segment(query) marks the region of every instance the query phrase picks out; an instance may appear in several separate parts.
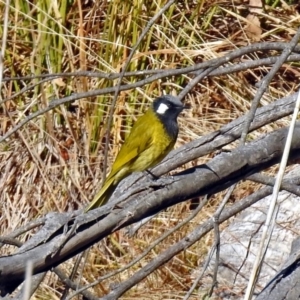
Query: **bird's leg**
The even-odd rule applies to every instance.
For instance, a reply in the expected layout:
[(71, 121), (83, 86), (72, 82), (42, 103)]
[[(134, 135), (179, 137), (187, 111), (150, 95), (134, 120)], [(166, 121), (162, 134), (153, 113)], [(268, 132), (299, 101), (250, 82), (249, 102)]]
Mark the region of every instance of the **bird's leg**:
[(150, 170), (146, 169), (145, 171), (150, 175), (151, 175), (152, 179), (154, 180), (158, 180), (159, 178), (159, 177), (153, 174)]

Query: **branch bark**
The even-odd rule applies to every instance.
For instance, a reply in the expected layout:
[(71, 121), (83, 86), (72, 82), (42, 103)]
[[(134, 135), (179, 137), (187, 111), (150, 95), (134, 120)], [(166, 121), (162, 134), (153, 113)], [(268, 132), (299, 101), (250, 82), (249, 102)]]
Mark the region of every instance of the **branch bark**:
[[(281, 157), (288, 129), (284, 128), (270, 133), (247, 145), (236, 149), (229, 153), (223, 153), (215, 157), (207, 164), (188, 169), (172, 177), (162, 178), (156, 181), (145, 179), (132, 186), (132, 180), (125, 180), (121, 187), (126, 188), (126, 192), (119, 198), (115, 195), (108, 204), (87, 214), (79, 214), (74, 221), (69, 214), (47, 214), (45, 226), (41, 229), (45, 238), (39, 243), (29, 240), (16, 254), (0, 258), (0, 286), (2, 293), (13, 291), (22, 282), (27, 261), (32, 260), (34, 274), (47, 271), (80, 252), (117, 230), (183, 201), (190, 198), (207, 194), (215, 193), (224, 189), (249, 175), (265, 169), (277, 163)], [(300, 124), (296, 125), (290, 155), (290, 160), (300, 157)], [(61, 250), (57, 252), (58, 246), (65, 237), (64, 228), (72, 226), (75, 222), (77, 228)], [(60, 225), (56, 226), (59, 219)]]

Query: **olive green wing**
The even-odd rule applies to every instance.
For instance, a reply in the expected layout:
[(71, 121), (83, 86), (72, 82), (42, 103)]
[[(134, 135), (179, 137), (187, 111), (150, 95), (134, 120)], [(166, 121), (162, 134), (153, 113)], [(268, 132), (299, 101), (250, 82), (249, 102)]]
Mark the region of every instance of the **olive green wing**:
[[(117, 176), (117, 180), (119, 181), (133, 172), (135, 170), (130, 170), (130, 167), (140, 154), (150, 147), (153, 142), (153, 132), (154, 128), (151, 123), (151, 119), (147, 118), (148, 114), (146, 114), (139, 118), (132, 128), (130, 134), (126, 139), (119, 152), (112, 167), (111, 173), (109, 175), (108, 179)], [(150, 124), (147, 122), (149, 120)]]
[(132, 163), (136, 160), (140, 153), (141, 153), (150, 147), (152, 142), (152, 137), (151, 124), (150, 129), (147, 122), (146, 114), (137, 120), (132, 129), (129, 135), (122, 146), (116, 158), (111, 171), (109, 175), (106, 179), (102, 188), (98, 191), (89, 205), (85, 208), (85, 212), (95, 208), (103, 205), (107, 202), (114, 191), (118, 183), (124, 178), (129, 175), (133, 172), (130, 167)]

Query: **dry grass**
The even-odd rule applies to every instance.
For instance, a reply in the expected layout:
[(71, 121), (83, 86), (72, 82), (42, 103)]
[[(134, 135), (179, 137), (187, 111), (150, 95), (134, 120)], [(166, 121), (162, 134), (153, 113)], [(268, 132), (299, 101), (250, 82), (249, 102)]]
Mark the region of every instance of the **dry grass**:
[[(88, 203), (100, 183), (103, 165), (106, 126), (112, 95), (106, 94), (101, 96), (88, 98), (57, 108), (30, 122), (16, 134), (0, 145), (0, 178), (1, 200), (0, 234), (5, 235), (18, 227), (51, 211), (71, 211), (82, 207)], [(102, 1), (68, 2), (62, 3), (39, 1), (24, 2), (16, 0), (11, 7), (4, 77), (10, 77), (69, 72), (81, 70), (111, 72), (119, 72), (130, 51), (151, 17), (157, 13), (165, 1), (134, 1), (118, 5), (111, 1)], [(176, 68), (219, 57), (234, 49), (254, 42), (245, 32), (247, 7), (238, 1), (222, 2), (212, 1), (179, 1), (152, 27), (129, 66), (128, 71)], [(177, 147), (216, 129), (247, 112), (257, 89), (255, 85), (268, 71), (268, 67), (261, 67), (254, 70), (205, 79), (196, 86), (186, 99), (193, 109), (183, 113), (179, 121), (181, 129)], [(135, 237), (130, 238), (121, 231), (114, 234), (110, 238), (91, 248), (80, 284), (89, 284), (98, 278), (127, 264), (140, 254), (161, 235), (190, 215), (189, 203), (183, 203), (160, 214), (138, 232)], [(1, 91), (2, 99), (14, 98), (2, 104), (0, 130), (4, 133), (29, 114), (44, 107), (54, 99), (72, 94), (115, 85), (116, 81), (83, 77), (71, 77), (49, 81), (32, 87), (40, 79), (30, 79), (6, 81)], [(121, 299), (182, 299), (193, 282), (192, 273), (202, 262), (212, 243), (212, 235), (207, 237), (186, 250), (124, 295)], [(109, 166), (135, 118), (145, 110), (151, 99), (163, 93), (176, 93), (190, 81), (186, 75), (162, 79), (134, 90), (121, 92), (116, 106), (109, 144)], [(278, 5), (260, 16), (263, 32), (260, 41), (288, 41), (300, 24), (298, 6)], [(214, 197), (200, 215), (156, 247), (138, 264), (95, 287), (94, 294), (102, 295), (109, 291), (109, 286), (127, 278), (163, 250), (183, 237), (197, 225), (210, 217), (222, 197), (221, 193)], [(273, 80), (269, 90), (262, 99), (262, 106), (295, 91), (299, 84), (299, 73), (296, 66), (285, 64)], [(34, 299), (59, 299), (64, 286), (53, 273), (49, 273), (35, 294)], [(242, 183), (232, 197), (232, 201), (237, 201), (259, 187)], [(252, 134), (250, 138), (254, 138), (263, 132), (285, 125), (287, 121), (283, 120)], [(66, 273), (70, 273), (73, 262), (68, 260), (62, 267)], [(3, 253), (9, 254), (16, 250), (12, 247), (4, 247)], [(204, 163), (211, 156), (202, 158), (190, 164)], [(138, 78), (128, 77), (124, 82), (135, 82)], [(29, 238), (28, 234), (22, 237), (22, 242)], [(198, 295), (191, 299), (200, 299)]]

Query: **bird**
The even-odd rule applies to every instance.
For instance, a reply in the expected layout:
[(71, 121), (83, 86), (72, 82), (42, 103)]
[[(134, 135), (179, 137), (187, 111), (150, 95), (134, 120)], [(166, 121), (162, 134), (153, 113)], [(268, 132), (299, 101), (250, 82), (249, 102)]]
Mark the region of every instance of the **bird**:
[(177, 117), (183, 109), (187, 108), (177, 97), (170, 95), (162, 95), (154, 100), (147, 111), (137, 119), (124, 143), (121, 147), (112, 166), (111, 171), (100, 190), (96, 194), (91, 202), (85, 209), (86, 212), (106, 204), (116, 188), (120, 181), (134, 172), (139, 172), (144, 171), (158, 164), (173, 148), (177, 139), (179, 129), (177, 121)]

